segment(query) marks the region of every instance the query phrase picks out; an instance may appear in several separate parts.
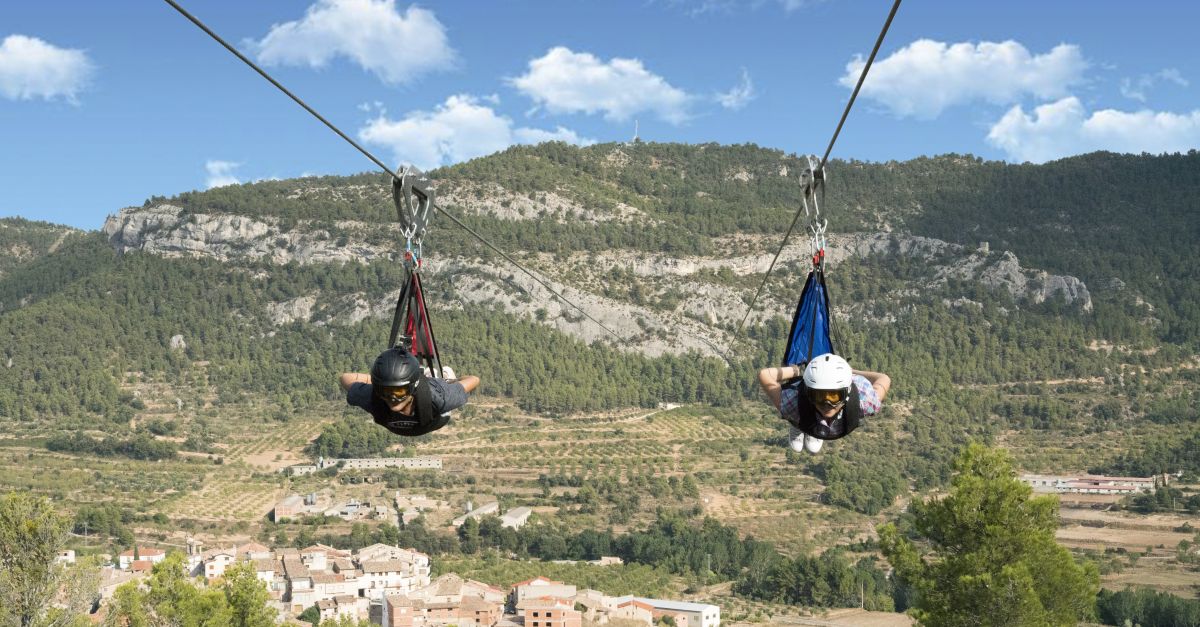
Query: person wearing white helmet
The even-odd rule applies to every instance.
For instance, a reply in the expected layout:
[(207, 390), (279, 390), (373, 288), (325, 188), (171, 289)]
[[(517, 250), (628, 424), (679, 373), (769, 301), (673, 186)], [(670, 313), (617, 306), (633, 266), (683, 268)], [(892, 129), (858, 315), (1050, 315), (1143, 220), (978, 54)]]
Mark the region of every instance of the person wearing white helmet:
[(860, 426), (863, 418), (878, 412), (892, 382), (887, 374), (875, 372), (853, 370), (844, 359), (831, 353), (815, 356), (806, 366), (795, 365), (762, 369), (759, 373), (759, 382), (765, 393), (789, 425), (789, 446), (796, 451), (818, 452), (825, 441), (844, 437)]

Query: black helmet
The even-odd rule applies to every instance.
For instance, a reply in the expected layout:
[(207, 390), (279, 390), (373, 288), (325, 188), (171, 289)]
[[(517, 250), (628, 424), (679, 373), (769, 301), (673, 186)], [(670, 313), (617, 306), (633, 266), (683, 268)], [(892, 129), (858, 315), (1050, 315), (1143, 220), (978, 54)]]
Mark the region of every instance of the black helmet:
[(378, 356), (370, 372), (371, 379), (373, 386), (382, 387), (403, 387), (412, 386), (423, 376), (423, 370), (418, 360), (404, 348), (395, 347), (385, 351)]

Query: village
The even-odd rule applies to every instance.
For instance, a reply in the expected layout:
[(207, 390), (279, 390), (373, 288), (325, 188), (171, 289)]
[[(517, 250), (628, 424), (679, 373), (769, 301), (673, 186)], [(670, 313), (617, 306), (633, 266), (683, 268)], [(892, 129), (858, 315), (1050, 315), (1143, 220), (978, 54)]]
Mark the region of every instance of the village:
[[(602, 625), (619, 618), (647, 625), (668, 616), (677, 627), (717, 627), (721, 622), (719, 606), (691, 602), (626, 596), (612, 596), (539, 576), (516, 584), (507, 590), (450, 573), (431, 580), (431, 557), (418, 551), (378, 543), (352, 552), (318, 544), (305, 548), (270, 548), (254, 542), (232, 548), (203, 550), (199, 544), (189, 543), (186, 563), (188, 575), (213, 583), (222, 577), (229, 566), (248, 561), (269, 592), (270, 603), (280, 623), (293, 621), (308, 609), (316, 606), (321, 621), (346, 617), (388, 627), (421, 627), (437, 625), (470, 625), (484, 627), (581, 627), (583, 620)], [(100, 613), (120, 585), (147, 579), (155, 566), (166, 559), (166, 550), (140, 545), (119, 555), (117, 565), (105, 567), (101, 589)], [(622, 563), (611, 556), (594, 562), (597, 566)], [(74, 561), (74, 555), (70, 551), (61, 555), (61, 561)]]

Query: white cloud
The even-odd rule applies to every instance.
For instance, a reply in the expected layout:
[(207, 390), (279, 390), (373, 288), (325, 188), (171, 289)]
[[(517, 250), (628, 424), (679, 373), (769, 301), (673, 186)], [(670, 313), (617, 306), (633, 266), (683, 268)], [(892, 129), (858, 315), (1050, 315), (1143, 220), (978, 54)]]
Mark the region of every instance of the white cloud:
[(673, 124), (680, 124), (688, 119), (689, 95), (646, 69), (640, 60), (616, 58), (606, 62), (589, 53), (576, 53), (564, 47), (555, 47), (539, 58), (530, 61), (528, 73), (509, 81), (513, 86), (551, 113), (602, 113), (607, 121), (624, 121), (639, 113), (650, 112)]
[(432, 12), (413, 6), (402, 13), (397, 11), (394, 0), (319, 0), (308, 8), (303, 19), (274, 25), (261, 41), (250, 42), (261, 62), (268, 65), (306, 65), (313, 68), (323, 68), (335, 57), (346, 57), (389, 84), (404, 84), (425, 73), (453, 67), (457, 55), (448, 43), (445, 29)]
[(525, 127), (513, 129), (514, 143), (527, 144), (535, 144), (553, 141), (557, 141), (584, 146), (594, 144), (595, 140), (581, 137), (574, 131), (558, 125), (555, 130), (551, 131), (541, 129)]
[(206, 189), (240, 184), (241, 182), (232, 172), (243, 164), (219, 160), (208, 160), (205, 165), (207, 173)]
[[(688, 15), (694, 17), (703, 15), (720, 13), (731, 14), (757, 9), (765, 4), (764, 0), (664, 0), (666, 5), (674, 7), (684, 7)], [(825, 0), (775, 0), (775, 3), (787, 13), (818, 4)]]
[[(976, 101), (984, 101), (1000, 105), (1016, 103), (1022, 96), (1032, 95), (1042, 99), (1061, 98), (1068, 95), (1068, 87), (1083, 82), (1083, 72), (1088, 66), (1078, 47), (1061, 43), (1046, 54), (1034, 55), (1016, 41), (949, 44), (921, 38), (874, 64), (861, 90), (861, 95), (882, 104), (895, 115), (931, 119), (950, 106)], [(840, 85), (853, 89), (866, 62), (860, 56), (846, 65), (846, 73), (839, 81)]]
[(716, 94), (716, 100), (722, 107), (732, 110), (739, 110), (743, 108), (758, 95), (755, 92), (753, 84), (747, 71), (743, 68), (741, 74), (741, 79), (738, 85), (726, 92)]
[(1089, 116), (1080, 101), (1073, 96), (1037, 107), (1030, 116), (1019, 105), (1012, 108), (990, 130), (987, 141), (1005, 152), (1012, 161), (1039, 163), (1076, 154), (1100, 150), (1128, 153), (1154, 153), (1183, 152), (1200, 147), (1200, 109), (1184, 114), (1149, 111), (1126, 112), (1109, 109), (1095, 111)]
[(779, 0), (779, 2), (786, 12), (790, 12), (818, 4), (824, 0)]
[(552, 131), (525, 127), (514, 128), (512, 120), (495, 112), (492, 108), (481, 103), (480, 99), (467, 95), (456, 95), (450, 97), (433, 111), (413, 111), (400, 120), (391, 120), (381, 115), (370, 121), (358, 133), (359, 140), (391, 148), (396, 163), (412, 163), (423, 169), (431, 169), (440, 166), (464, 161), (502, 150), (514, 144), (562, 141), (582, 145), (593, 144), (594, 140), (579, 137), (574, 131), (560, 127)]
[(1147, 99), (1146, 92), (1160, 82), (1170, 82), (1183, 87), (1188, 87), (1189, 83), (1176, 68), (1166, 68), (1154, 74), (1142, 75), (1136, 79), (1124, 78), (1120, 86), (1120, 91), (1123, 96), (1145, 103)]
[(60, 97), (71, 103), (77, 103), (77, 93), (84, 89), (95, 71), (95, 66), (82, 50), (60, 48), (37, 38), (14, 34), (6, 37), (0, 44), (0, 95), (11, 100), (29, 100), (37, 98), (48, 100)]

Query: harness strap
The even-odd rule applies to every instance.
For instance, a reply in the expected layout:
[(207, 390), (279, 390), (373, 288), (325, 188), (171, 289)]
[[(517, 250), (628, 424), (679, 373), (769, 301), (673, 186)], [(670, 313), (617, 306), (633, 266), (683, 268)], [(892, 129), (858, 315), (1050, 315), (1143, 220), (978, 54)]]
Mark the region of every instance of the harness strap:
[(441, 378), (443, 373), (435, 338), (422, 290), (419, 272), (409, 268), (408, 279), (398, 298), (388, 343), (389, 347), (394, 347), (400, 343), (429, 369), (432, 376)]
[(422, 426), (432, 423), (436, 417), (432, 404), (432, 397), (430, 383), (423, 377), (416, 388), (414, 396), (414, 415)]

